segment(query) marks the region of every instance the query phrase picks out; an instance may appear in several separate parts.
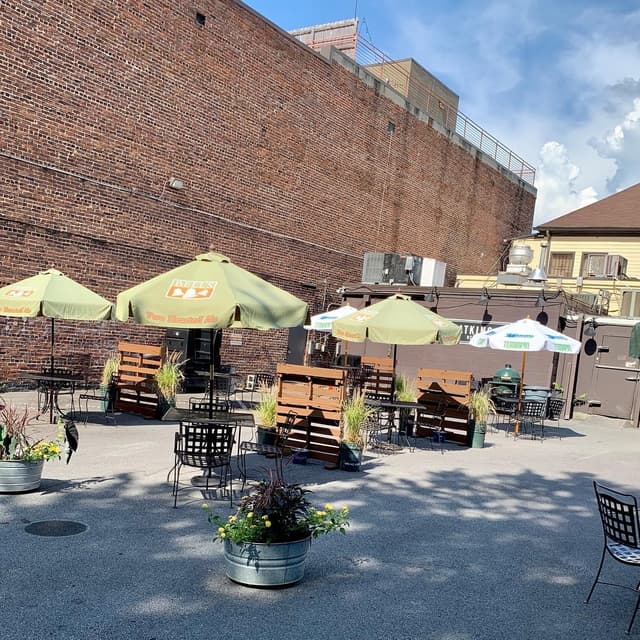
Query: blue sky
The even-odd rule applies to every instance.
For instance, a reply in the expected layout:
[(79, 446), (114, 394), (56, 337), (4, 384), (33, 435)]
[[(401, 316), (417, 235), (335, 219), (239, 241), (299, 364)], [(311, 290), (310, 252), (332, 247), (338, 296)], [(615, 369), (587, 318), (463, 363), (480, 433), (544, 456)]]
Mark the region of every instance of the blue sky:
[(636, 0), (472, 0), (338, 1), (249, 0), (247, 4), (285, 30), (358, 17), (362, 35), (392, 58), (413, 57), (460, 96), (460, 110), (537, 168), (536, 183), (538, 194), (534, 224), (549, 220), (640, 182), (640, 2)]

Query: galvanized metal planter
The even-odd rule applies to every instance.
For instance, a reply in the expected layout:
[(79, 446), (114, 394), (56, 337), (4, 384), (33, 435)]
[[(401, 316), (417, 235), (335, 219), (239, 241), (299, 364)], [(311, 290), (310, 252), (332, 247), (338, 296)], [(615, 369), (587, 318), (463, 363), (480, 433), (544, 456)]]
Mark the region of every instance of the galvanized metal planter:
[(310, 544), (310, 537), (303, 540), (285, 543), (234, 543), (228, 540), (224, 540), (224, 554), (226, 569), (226, 574), (230, 579), (243, 585), (259, 587), (276, 587), (294, 584), (300, 581), (304, 577), (305, 564)]
[(9, 493), (14, 493), (27, 491), (35, 489), (40, 486), (44, 460), (30, 461), (15, 460), (7, 461), (4, 460), (0, 462), (0, 492)]

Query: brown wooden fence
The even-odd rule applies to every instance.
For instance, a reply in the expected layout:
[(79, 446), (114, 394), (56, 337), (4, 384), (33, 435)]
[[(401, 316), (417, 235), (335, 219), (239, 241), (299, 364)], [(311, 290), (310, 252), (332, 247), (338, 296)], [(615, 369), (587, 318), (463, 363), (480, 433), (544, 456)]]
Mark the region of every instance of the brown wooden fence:
[(118, 346), (120, 360), (118, 372), (117, 393), (115, 406), (116, 410), (135, 413), (150, 417), (156, 417), (158, 409), (158, 395), (153, 377), (160, 367), (163, 355), (163, 348), (159, 346), (153, 346), (131, 343), (121, 342)]
[(392, 395), (393, 373), (393, 360), (389, 358), (377, 358), (362, 356), (361, 361), (362, 368), (366, 368), (367, 373), (364, 382), (364, 392), (366, 397), (380, 399), (391, 399)]
[[(446, 432), (447, 439), (465, 444), (467, 443), (469, 424), (469, 412), (468, 405), (471, 388), (472, 372), (420, 368), (416, 382), (418, 393), (418, 402), (425, 404), (425, 409), (419, 411), (418, 422), (431, 422), (430, 418), (440, 411), (444, 412), (443, 426)], [(418, 435), (430, 435), (431, 429), (418, 429)]]
[(278, 408), (278, 423), (283, 422), (289, 410), (295, 412), (297, 416), (296, 423), (286, 444), (294, 448), (307, 448), (310, 452), (310, 457), (337, 464), (339, 457), (339, 447), (341, 436), (340, 420), (345, 399), (347, 374), (346, 370), (301, 366), (297, 365), (279, 364), (276, 370), (276, 377)]

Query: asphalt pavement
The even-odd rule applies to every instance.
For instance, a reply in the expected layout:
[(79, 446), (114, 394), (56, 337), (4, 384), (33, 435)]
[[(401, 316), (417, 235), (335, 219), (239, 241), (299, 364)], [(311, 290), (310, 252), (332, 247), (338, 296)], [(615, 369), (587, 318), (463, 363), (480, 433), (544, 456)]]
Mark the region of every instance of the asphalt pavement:
[[(602, 536), (592, 485), (593, 479), (640, 495), (640, 432), (617, 420), (592, 416), (561, 423), (544, 441), (508, 438), (502, 432), (488, 433), (484, 449), (470, 449), (447, 443), (442, 454), (419, 441), (418, 450), (384, 454), (367, 453), (361, 473), (327, 470), (321, 462), (286, 466), (287, 478), (311, 488), (314, 502), (349, 506), (352, 524), (346, 536), (334, 534), (313, 541), (303, 582), (287, 589), (251, 589), (232, 583), (224, 575), (222, 546), (214, 541), (202, 504), (225, 516), (232, 512), (225, 496), (204, 496), (196, 486), (182, 490), (175, 510), (167, 476), (173, 464), (174, 424), (118, 413), (113, 424), (95, 413), (88, 424), (78, 423), (80, 446), (68, 465), (63, 461), (46, 462), (41, 489), (26, 494), (0, 494), (0, 637), (4, 639), (208, 640), (212, 638), (397, 640), (598, 639), (622, 638), (635, 603), (634, 593), (598, 586), (590, 605), (584, 603), (600, 559)], [(83, 532), (67, 536), (38, 536), (25, 531), (29, 524), (59, 519), (87, 526)], [(635, 585), (640, 577), (633, 569), (608, 563), (609, 577)], [(259, 477), (270, 461), (252, 456), (252, 475)], [(33, 393), (4, 394), (17, 403), (33, 403)], [(38, 423), (35, 429), (41, 435), (53, 435), (56, 427)], [(640, 637), (640, 620), (630, 636)], [(198, 472), (185, 471), (185, 480)]]

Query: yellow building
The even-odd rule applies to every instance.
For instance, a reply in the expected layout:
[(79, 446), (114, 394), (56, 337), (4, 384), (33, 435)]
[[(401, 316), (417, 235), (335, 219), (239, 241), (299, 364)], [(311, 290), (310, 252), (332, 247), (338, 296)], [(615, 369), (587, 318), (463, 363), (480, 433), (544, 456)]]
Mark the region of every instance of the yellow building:
[(505, 246), (504, 263), (494, 275), (458, 275), (456, 282), (457, 287), (492, 288), (539, 288), (543, 296), (550, 297), (561, 291), (576, 295), (590, 306), (596, 314), (630, 317), (640, 316), (640, 183), (592, 204), (538, 226), (536, 233), (529, 237), (509, 240)]

